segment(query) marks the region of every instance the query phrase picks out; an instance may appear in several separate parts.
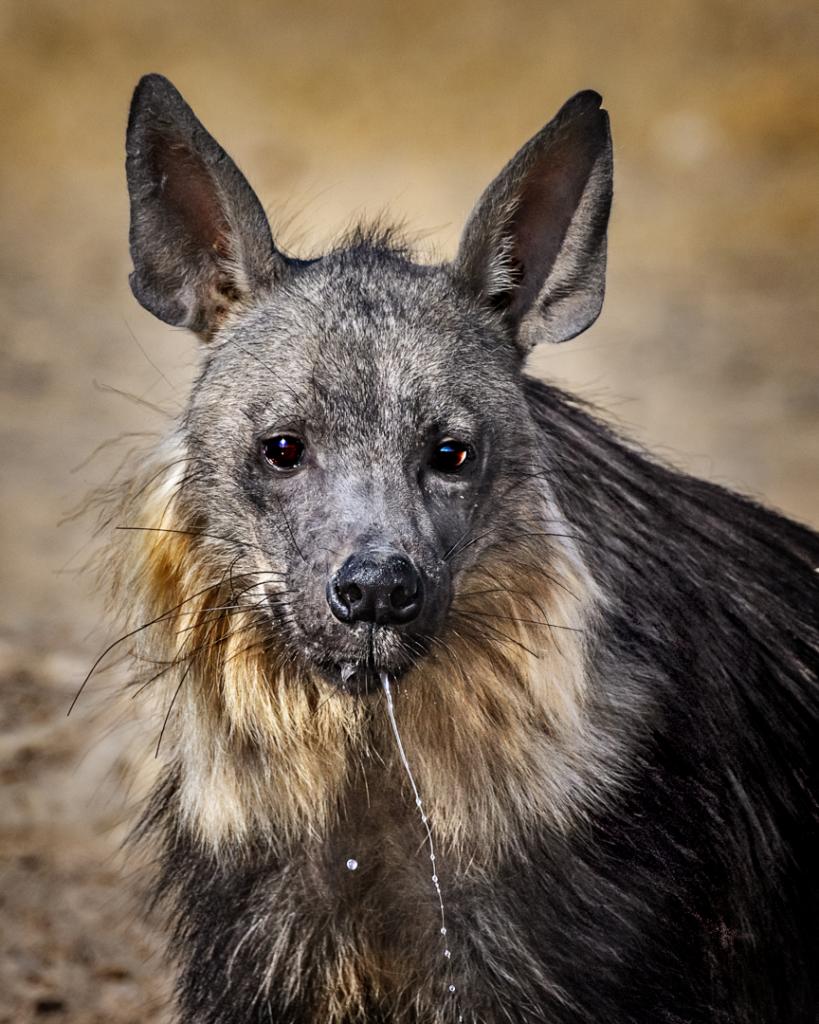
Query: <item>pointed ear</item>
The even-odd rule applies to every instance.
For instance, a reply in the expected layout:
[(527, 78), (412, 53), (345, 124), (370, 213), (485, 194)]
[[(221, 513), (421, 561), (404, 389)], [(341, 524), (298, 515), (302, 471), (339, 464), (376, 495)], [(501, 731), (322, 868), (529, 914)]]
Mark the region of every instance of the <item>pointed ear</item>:
[(603, 302), (606, 256), (606, 232), (612, 194), (612, 151), (607, 112), (600, 109), (602, 99), (596, 92), (585, 91), (568, 100), (555, 117), (516, 154), (480, 198), (466, 225), (454, 266), (461, 279), (504, 315), (523, 353), (542, 341), (559, 342), (570, 339), (590, 326), (599, 314)]
[(232, 307), (271, 287), (284, 270), (286, 261), (274, 248), (270, 228), (260, 202), (232, 160), (203, 127), (174, 86), (159, 74), (142, 77), (132, 99), (126, 142), (126, 169), (130, 200), (130, 244), (134, 270), (129, 279), (134, 296), (148, 310), (168, 324), (187, 327), (206, 339), (212, 337)]

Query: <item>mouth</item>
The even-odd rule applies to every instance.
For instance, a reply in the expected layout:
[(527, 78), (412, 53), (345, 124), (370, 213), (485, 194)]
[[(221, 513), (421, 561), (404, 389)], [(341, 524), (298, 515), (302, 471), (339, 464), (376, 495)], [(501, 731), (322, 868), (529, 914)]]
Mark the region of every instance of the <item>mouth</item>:
[(365, 696), (382, 689), (381, 675), (386, 673), (394, 680), (400, 679), (414, 666), (417, 660), (417, 656), (387, 662), (379, 659), (376, 663), (372, 658), (352, 660), (331, 660), (317, 666), (323, 677), (341, 692), (354, 696)]
[[(365, 662), (339, 662), (321, 667), (321, 671), (326, 680), (341, 692), (353, 696), (366, 696), (381, 689), (380, 672), (385, 671)], [(388, 673), (393, 676), (401, 673), (393, 670)]]
[(428, 644), (415, 636), (410, 640), (391, 629), (371, 627), (359, 638), (362, 642), (350, 648), (328, 652), (326, 656), (313, 659), (313, 663), (328, 682), (342, 692), (354, 696), (363, 696), (381, 690), (381, 674), (386, 673), (393, 679), (401, 678), (425, 655)]
[(290, 634), (291, 651), (306, 668), (319, 675), (329, 684), (341, 692), (353, 696), (365, 696), (381, 689), (381, 674), (386, 673), (394, 680), (402, 678), (426, 655), (433, 641), (433, 633), (411, 632), (405, 629), (361, 623), (342, 628), (337, 624), (330, 630), (320, 628), (308, 631), (300, 629), (297, 618), (281, 623), (284, 632)]

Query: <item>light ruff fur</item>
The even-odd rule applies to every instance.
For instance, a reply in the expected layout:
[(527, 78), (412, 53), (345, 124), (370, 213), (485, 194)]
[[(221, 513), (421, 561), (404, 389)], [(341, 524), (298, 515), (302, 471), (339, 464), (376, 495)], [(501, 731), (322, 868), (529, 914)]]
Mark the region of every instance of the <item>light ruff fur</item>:
[[(264, 598), (263, 580), (275, 591), (275, 579), (250, 544), (242, 558), (220, 538), (201, 536), (184, 505), (185, 450), (180, 440), (152, 460), (126, 490), (117, 520), (133, 529), (119, 533), (113, 580), (115, 601), (129, 609), (129, 629), (157, 619), (136, 636), (133, 652), (140, 669), (137, 686), (161, 672), (147, 687), (167, 723), (162, 744), (181, 772), (180, 804), (187, 827), (215, 850), (260, 830), (284, 845), (321, 840), (336, 821), (355, 765), (371, 750), (392, 750), (387, 717), (371, 707), (374, 702), (349, 697), (294, 662), (271, 631), (267, 608), (255, 606)], [(397, 715), (400, 730), (441, 849), (486, 864), (542, 824), (566, 829), (592, 791), (606, 788), (587, 711), (585, 634), (600, 599), (572, 543), (563, 536), (541, 536), (500, 547), (459, 579), (448, 628), (414, 669), (398, 682)], [(544, 533), (564, 534), (544, 497)], [(236, 610), (224, 607), (247, 586)], [(384, 770), (401, 773), (397, 759)]]

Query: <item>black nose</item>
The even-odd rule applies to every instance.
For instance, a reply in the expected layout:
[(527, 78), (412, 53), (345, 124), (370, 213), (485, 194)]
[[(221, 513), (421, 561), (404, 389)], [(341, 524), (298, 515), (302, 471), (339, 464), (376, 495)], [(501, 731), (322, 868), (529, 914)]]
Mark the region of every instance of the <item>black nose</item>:
[(423, 603), (422, 581), (418, 572), (409, 559), (400, 555), (385, 555), (381, 553), (353, 554), (333, 576), (327, 585), (327, 599), (334, 616), (347, 625), (358, 621), (371, 622), (381, 625), (408, 623), (418, 617)]

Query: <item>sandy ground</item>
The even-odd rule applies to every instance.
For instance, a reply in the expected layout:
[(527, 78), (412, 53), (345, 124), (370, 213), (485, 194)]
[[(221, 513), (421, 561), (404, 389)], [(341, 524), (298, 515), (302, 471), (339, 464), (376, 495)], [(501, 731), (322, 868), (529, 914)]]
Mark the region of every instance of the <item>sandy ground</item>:
[[(100, 677), (74, 717), (64, 718), (72, 694), (109, 635), (98, 595), (81, 572), (91, 529), (87, 518), (57, 523), (115, 464), (110, 450), (86, 462), (96, 445), (128, 431), (161, 431), (180, 404), (196, 364), (195, 342), (153, 321), (129, 296), (122, 143), (129, 93), (140, 73), (158, 70), (172, 77), (251, 178), (284, 238), (300, 254), (314, 249), (356, 217), (391, 209), (419, 233), (428, 254), (451, 254), (472, 200), (510, 154), (576, 89), (592, 85), (604, 93), (616, 136), (616, 186), (607, 305), (598, 324), (575, 344), (536, 353), (534, 367), (599, 403), (631, 433), (694, 472), (740, 487), (808, 522), (819, 524), (819, 362), (816, 351), (819, 203), (817, 196), (819, 25), (808, 0), (672, 0), (662, 5), (593, 2), (316, 3), (141, 3), (0, 2), (0, 216), (2, 220), (0, 346), (3, 604), (0, 631), (0, 823), (0, 1021), (147, 1022), (163, 1019), (166, 982), (155, 931), (134, 911), (132, 866), (117, 854), (130, 815), (127, 788), (146, 748), (106, 712), (106, 699), (118, 686), (117, 668)], [(112, 388), (157, 404), (155, 412)]]

